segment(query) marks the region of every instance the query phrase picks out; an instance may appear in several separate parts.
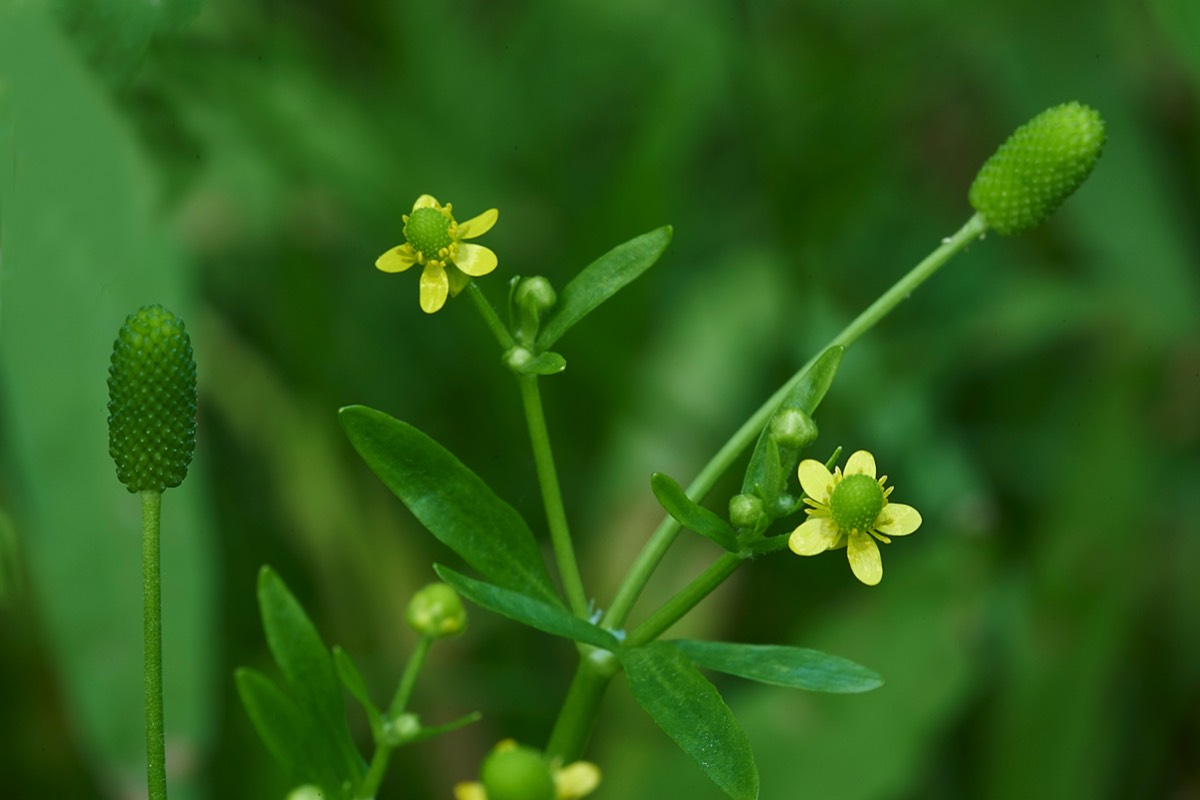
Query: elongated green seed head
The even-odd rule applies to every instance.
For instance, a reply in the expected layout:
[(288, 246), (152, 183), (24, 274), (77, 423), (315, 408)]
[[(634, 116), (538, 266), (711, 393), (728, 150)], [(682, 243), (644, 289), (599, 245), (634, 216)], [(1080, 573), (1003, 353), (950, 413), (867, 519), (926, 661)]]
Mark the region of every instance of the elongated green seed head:
[(195, 366), (189, 337), (181, 319), (160, 305), (150, 305), (128, 316), (115, 341), (109, 371), (109, 451), (115, 462), (119, 480), (132, 492), (148, 490), (159, 491), (178, 486), (186, 476), (195, 445), (197, 399)]
[(1046, 110), (1016, 130), (982, 167), (969, 190), (969, 202), (993, 230), (1006, 235), (1016, 234), (1040, 224), (1085, 181), (1100, 156), (1105, 140), (1105, 126), (1098, 112), (1077, 102), (1069, 102)]

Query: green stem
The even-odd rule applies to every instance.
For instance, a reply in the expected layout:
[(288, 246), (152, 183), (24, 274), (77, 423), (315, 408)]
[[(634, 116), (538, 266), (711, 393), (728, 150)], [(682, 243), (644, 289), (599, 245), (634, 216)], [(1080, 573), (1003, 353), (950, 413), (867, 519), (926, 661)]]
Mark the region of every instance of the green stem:
[(479, 288), (473, 279), (467, 285), (467, 292), (497, 341), (505, 352), (514, 347), (516, 343), (493, 307)]
[(569, 763), (582, 757), (594, 726), (606, 690), (612, 678), (619, 670), (619, 663), (615, 655), (610, 652), (584, 646), (581, 650), (581, 659), (546, 747), (546, 755), (550, 758), (560, 758), (563, 763)]
[(144, 489), (141, 493), (143, 532), (144, 655), (144, 666), (148, 797), (152, 800), (166, 800), (167, 796), (162, 676), (161, 580), (160, 533), (161, 492)]
[[(943, 240), (942, 244), (860, 314), (827, 345), (849, 347), (950, 259), (986, 231), (986, 224), (977, 213), (955, 235)], [(720, 477), (749, 445), (753, 442), (785, 396), (815, 361), (815, 357), (802, 367), (751, 416), (717, 452), (687, 489), (687, 495), (697, 503), (704, 498)], [(603, 620), (604, 626), (617, 629), (624, 624), (634, 604), (681, 529), (677, 521), (668, 516), (657, 528), (641, 551), (619, 589)]]
[(635, 647), (652, 641), (667, 630), (734, 573), (743, 560), (739, 554), (726, 553), (631, 632), (627, 640), (627, 646)]
[(520, 389), (552, 544), (567, 599), (574, 614), (582, 618), (587, 618), (587, 600), (572, 543), (551, 447), (536, 375), (517, 375)]
[(406, 666), (388, 711), (389, 718), (396, 719), (405, 712), (415, 686), (416, 680), (435, 641), (433, 637), (421, 636)]
[[(553, 549), (564, 589), (573, 613), (582, 618), (587, 617), (587, 600), (572, 543), (558, 480), (536, 376), (517, 374), (520, 389)], [(471, 281), (468, 285), (468, 291), (478, 310), (500, 345), (506, 352), (517, 345), (493, 307), (475, 283)]]
[[(392, 725), (405, 713), (417, 679), (435, 640), (431, 637), (421, 636), (405, 668), (390, 706), (384, 720), (384, 725)], [(378, 741), (367, 773), (355, 794), (356, 800), (370, 800), (375, 797), (385, 775), (394, 746), (384, 741)]]

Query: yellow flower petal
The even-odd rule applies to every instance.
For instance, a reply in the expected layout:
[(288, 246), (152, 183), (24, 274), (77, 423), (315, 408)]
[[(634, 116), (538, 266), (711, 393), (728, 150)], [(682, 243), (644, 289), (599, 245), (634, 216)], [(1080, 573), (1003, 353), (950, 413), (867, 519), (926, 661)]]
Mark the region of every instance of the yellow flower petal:
[(881, 558), (878, 546), (870, 536), (857, 530), (850, 534), (848, 544), (848, 559), (854, 575), (863, 583), (870, 586), (877, 585), (881, 580), (883, 571)]
[(396, 273), (405, 271), (416, 263), (416, 256), (410, 244), (406, 243), (389, 250), (379, 257), (375, 263), (377, 269), (389, 273)]
[(423, 271), (420, 281), (420, 304), (423, 311), (430, 314), (434, 313), (443, 307), (448, 294), (449, 282), (445, 270), (440, 264), (428, 263)]
[(798, 555), (806, 556), (817, 555), (831, 548), (838, 538), (838, 531), (829, 518), (819, 517), (809, 519), (796, 528), (789, 537), (788, 545), (791, 550)]
[(876, 464), (873, 456), (869, 451), (861, 450), (852, 454), (848, 459), (845, 470), (845, 475), (860, 474), (864, 474), (874, 479), (876, 476)]
[(896, 503), (889, 503), (883, 508), (875, 527), (879, 532), (893, 536), (902, 536), (910, 534), (917, 530), (921, 524), (922, 519), (918, 511), (910, 505)]
[(486, 791), (482, 784), (474, 781), (469, 783), (459, 783), (454, 788), (455, 800), (487, 800), (487, 796)]
[(463, 239), (475, 238), (484, 234), (492, 228), (498, 219), (498, 209), (493, 208), (481, 214), (458, 225), (458, 238)]
[(463, 272), (473, 277), (486, 275), (495, 269), (498, 262), (495, 253), (487, 247), (468, 243), (459, 244), (458, 254), (454, 257), (454, 264)]
[(456, 297), (467, 285), (472, 279), (459, 269), (449, 269), (447, 272), (451, 297)]
[(424, 194), (417, 198), (413, 206), (414, 211), (421, 208), (440, 208), (440, 205), (436, 199), (430, 195)]
[(600, 782), (600, 770), (596, 765), (588, 762), (578, 761), (556, 771), (553, 776), (558, 800), (575, 800), (591, 793), (597, 788)]
[(822, 462), (807, 458), (798, 465), (798, 477), (802, 488), (807, 495), (815, 501), (822, 504), (828, 504), (830, 493), (833, 482), (833, 476)]

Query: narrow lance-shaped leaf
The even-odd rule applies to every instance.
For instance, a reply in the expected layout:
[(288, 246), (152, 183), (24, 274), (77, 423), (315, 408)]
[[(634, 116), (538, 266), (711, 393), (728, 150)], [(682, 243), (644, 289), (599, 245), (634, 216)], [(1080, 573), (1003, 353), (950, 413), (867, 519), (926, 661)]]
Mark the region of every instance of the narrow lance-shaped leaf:
[(671, 241), (672, 227), (665, 226), (644, 234), (615, 247), (582, 270), (562, 291), (552, 314), (543, 326), (536, 343), (539, 350), (548, 349), (564, 334), (585, 316), (618, 291), (638, 277), (656, 262)]
[(267, 677), (252, 669), (242, 668), (235, 673), (235, 681), (240, 698), (255, 728), (266, 747), (282, 766), (292, 781), (299, 783), (313, 783), (321, 786), (334, 797), (342, 797), (337, 755), (328, 751), (316, 725), (285, 692)]
[[(844, 351), (844, 347), (834, 346), (825, 350), (795, 384), (777, 408), (799, 408), (809, 415), (813, 414), (830, 387), (834, 378)], [(769, 454), (768, 449), (770, 420), (760, 435), (745, 474), (741, 493), (751, 493), (758, 487), (767, 487), (772, 479), (767, 475)], [(795, 464), (782, 464), (781, 468), (785, 473), (795, 468)]]
[(740, 550), (735, 533), (730, 525), (713, 512), (692, 501), (676, 481), (663, 473), (653, 473), (651, 481), (652, 489), (659, 502), (668, 513), (684, 527), (709, 538), (729, 552), (737, 552)]
[(286, 681), (291, 694), (302, 712), (317, 724), (325, 749), (338, 755), (338, 773), (340, 778), (356, 783), (365, 771), (365, 766), (353, 743), (346, 721), (342, 695), (332, 658), (311, 621), (300, 604), (273, 570), (265, 565), (259, 573), (258, 598), (268, 646)]
[(690, 755), (711, 779), (734, 800), (756, 800), (759, 789), (758, 771), (746, 736), (715, 688), (679, 650), (664, 642), (653, 642), (643, 646), (619, 652), (629, 685), (636, 701), (685, 752)]
[(357, 667), (347, 652), (339, 646), (335, 646), (332, 652), (337, 672), (342, 684), (347, 690), (363, 708), (367, 716), (373, 735), (377, 738), (382, 728), (382, 722), (381, 713), (370, 698), (368, 689)]
[(446, 449), (414, 427), (371, 408), (352, 405), (339, 411), (339, 420), (356, 450), (376, 475), (399, 497), (416, 518), (437, 538), (496, 585), (539, 598), (544, 602), (561, 605), (533, 536), (524, 519)]
[(441, 579), (455, 588), (463, 597), (484, 608), (544, 632), (611, 650), (618, 646), (617, 640), (611, 633), (573, 615), (558, 605), (551, 605), (523, 594), (470, 578), (442, 565), (435, 565), (435, 570)]
[(884, 683), (878, 674), (850, 660), (815, 650), (788, 646), (760, 645), (684, 640), (675, 640), (668, 643), (678, 649), (700, 667), (772, 685), (833, 693), (853, 693), (869, 691), (877, 688)]

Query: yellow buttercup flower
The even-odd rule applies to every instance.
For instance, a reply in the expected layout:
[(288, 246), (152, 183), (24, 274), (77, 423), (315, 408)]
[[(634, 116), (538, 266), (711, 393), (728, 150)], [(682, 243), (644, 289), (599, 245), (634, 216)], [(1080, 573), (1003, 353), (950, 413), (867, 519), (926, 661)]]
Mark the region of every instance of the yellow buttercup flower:
[(598, 787), (600, 780), (600, 769), (592, 763), (580, 761), (559, 768), (557, 760), (547, 761), (539, 751), (519, 745), (511, 738), (498, 743), (482, 766), (481, 782), (459, 783), (454, 790), (456, 800), (577, 800), (591, 793)]
[(907, 535), (917, 530), (923, 520), (914, 507), (888, 501), (894, 487), (884, 487), (887, 475), (876, 479), (876, 465), (873, 455), (866, 451), (857, 451), (848, 458), (844, 474), (839, 467), (832, 473), (820, 462), (809, 459), (799, 463), (798, 476), (806, 497), (808, 519), (793, 531), (789, 539), (789, 548), (798, 555), (813, 555), (846, 546), (850, 566), (855, 576), (865, 585), (877, 585), (882, 578), (882, 560), (876, 541), (890, 543), (890, 537)]
[(442, 307), (449, 295), (455, 295), (464, 288), (471, 277), (483, 276), (494, 270), (498, 263), (495, 253), (487, 247), (464, 242), (482, 235), (492, 228), (498, 217), (498, 209), (491, 209), (460, 224), (453, 216), (451, 203), (443, 206), (432, 196), (425, 194), (416, 199), (411, 213), (403, 216), (405, 243), (389, 250), (377, 259), (376, 268), (387, 273), (403, 272), (418, 263), (424, 267), (420, 281), (420, 306), (427, 313), (434, 313)]

